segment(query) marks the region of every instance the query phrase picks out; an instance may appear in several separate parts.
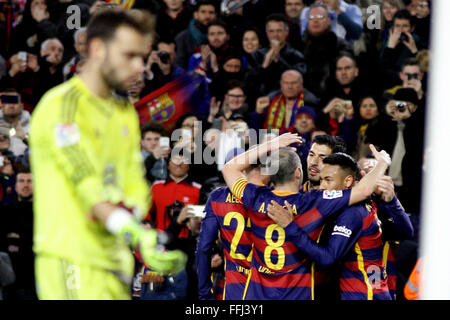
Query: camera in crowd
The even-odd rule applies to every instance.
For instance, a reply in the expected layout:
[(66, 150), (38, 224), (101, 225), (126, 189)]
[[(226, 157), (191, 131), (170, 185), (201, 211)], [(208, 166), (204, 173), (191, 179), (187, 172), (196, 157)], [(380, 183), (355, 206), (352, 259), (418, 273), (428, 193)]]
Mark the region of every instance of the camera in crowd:
[[(177, 200), (175, 202), (170, 205), (166, 206), (166, 211), (168, 215), (171, 219), (172, 221), (176, 221), (181, 211), (185, 205), (181, 202)], [(183, 220), (183, 224), (187, 222), (188, 219), (187, 218), (184, 222)]]
[(170, 61), (170, 54), (168, 52), (164, 51), (158, 51), (158, 53), (157, 54), (163, 64), (168, 64)]
[(406, 43), (409, 39), (406, 33), (402, 32), (400, 36), (399, 40), (403, 42), (404, 41), (406, 41)]
[(401, 112), (401, 113), (405, 111), (407, 106), (407, 103), (400, 101), (396, 101), (395, 104), (396, 107), (399, 112)]

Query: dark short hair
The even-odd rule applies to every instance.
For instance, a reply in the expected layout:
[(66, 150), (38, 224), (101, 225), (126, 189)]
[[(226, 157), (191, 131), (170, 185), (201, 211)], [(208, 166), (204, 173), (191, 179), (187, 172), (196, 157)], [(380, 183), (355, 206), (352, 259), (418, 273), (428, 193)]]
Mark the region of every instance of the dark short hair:
[(235, 88), (241, 88), (244, 92), (245, 94), (246, 85), (243, 81), (235, 79), (231, 79), (233, 80), (229, 80), (226, 84), (226, 90), (227, 92)]
[(217, 2), (213, 0), (197, 0), (194, 6), (194, 12), (197, 12), (200, 8), (201, 6), (206, 5), (210, 5), (214, 7), (216, 14), (217, 12)]
[(150, 120), (142, 125), (141, 128), (141, 138), (143, 139), (146, 133), (149, 132), (154, 132), (164, 135), (165, 131), (165, 129), (163, 125), (156, 121), (152, 120)]
[(352, 54), (348, 52), (344, 51), (342, 52), (340, 52), (335, 61), (335, 65), (337, 65), (338, 61), (343, 58), (346, 57), (352, 60), (357, 68), (359, 67), (359, 63), (356, 57)]
[(228, 35), (229, 33), (229, 31), (227, 25), (223, 20), (219, 19), (215, 19), (215, 20), (211, 22), (208, 26), (208, 31), (211, 26), (218, 26), (223, 28)]
[(29, 167), (23, 167), (19, 168), (16, 172), (17, 175), (22, 174), (31, 174), (31, 171)]
[(86, 43), (88, 44), (92, 39), (97, 38), (107, 42), (114, 38), (117, 29), (122, 26), (126, 26), (131, 28), (142, 34), (149, 34), (153, 32), (154, 23), (148, 23), (151, 19), (150, 15), (146, 14), (142, 11), (127, 11), (119, 9), (107, 9), (93, 15), (87, 26), (87, 30)]
[(338, 166), (343, 170), (344, 170), (347, 175), (351, 175), (356, 178), (359, 171), (358, 166), (355, 160), (349, 155), (345, 153), (339, 152), (335, 153), (333, 153), (327, 156), (323, 159), (323, 164), (333, 165), (337, 165)]
[(413, 25), (413, 18), (410, 12), (406, 9), (401, 9), (403, 10), (399, 10), (395, 13), (392, 21), (394, 22), (397, 19), (402, 19), (407, 20), (410, 22), (411, 28)]
[(285, 15), (280, 13), (275, 13), (271, 14), (267, 17), (265, 22), (267, 27), (268, 22), (274, 21), (276, 22), (280, 22), (284, 23), (286, 28), (289, 28), (289, 24), (287, 19)]
[(321, 3), (314, 3), (310, 5), (309, 8), (311, 10), (315, 8), (320, 8), (324, 9), (327, 13), (329, 16), (329, 11), (326, 5), (325, 5)]
[(338, 136), (336, 136), (327, 134), (325, 135), (321, 135), (315, 136), (311, 144), (315, 143), (320, 145), (324, 145), (328, 146), (331, 150), (332, 153), (346, 153), (347, 149), (346, 144), (344, 140)]
[(403, 63), (402, 64), (401, 70), (402, 70), (407, 66), (418, 66), (420, 69), (420, 65), (419, 60), (415, 57), (412, 57), (405, 59)]

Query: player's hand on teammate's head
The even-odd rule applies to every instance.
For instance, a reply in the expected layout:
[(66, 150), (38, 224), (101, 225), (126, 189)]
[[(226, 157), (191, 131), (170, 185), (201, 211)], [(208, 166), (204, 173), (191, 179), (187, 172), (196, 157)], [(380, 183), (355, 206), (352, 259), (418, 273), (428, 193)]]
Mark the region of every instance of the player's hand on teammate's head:
[(292, 145), (301, 145), (303, 142), (303, 140), (298, 134), (294, 133), (285, 133), (281, 135), (268, 141), (270, 145), (270, 149), (271, 151), (275, 150)]
[(369, 145), (371, 151), (373, 155), (377, 161), (386, 163), (389, 167), (391, 163), (391, 158), (389, 154), (385, 151), (384, 150), (378, 151), (376, 149), (374, 145), (372, 144)]

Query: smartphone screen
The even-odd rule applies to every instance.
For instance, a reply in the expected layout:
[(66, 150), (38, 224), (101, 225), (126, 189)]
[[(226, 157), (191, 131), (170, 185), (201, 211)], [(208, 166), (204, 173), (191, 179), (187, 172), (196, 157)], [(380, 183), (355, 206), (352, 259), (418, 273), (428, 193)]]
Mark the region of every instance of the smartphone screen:
[(189, 205), (194, 216), (197, 217), (203, 218), (204, 217), (206, 213), (204, 212), (205, 206), (203, 205)]
[(159, 145), (162, 147), (169, 147), (170, 143), (170, 138), (168, 137), (160, 137), (159, 141)]

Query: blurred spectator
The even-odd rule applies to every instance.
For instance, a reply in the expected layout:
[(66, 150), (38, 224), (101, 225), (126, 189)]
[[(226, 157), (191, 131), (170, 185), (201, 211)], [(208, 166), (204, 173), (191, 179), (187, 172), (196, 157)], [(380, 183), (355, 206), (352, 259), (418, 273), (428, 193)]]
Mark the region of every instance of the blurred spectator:
[(397, 78), (400, 78), (401, 84), (393, 87), (387, 90), (386, 91), (388, 98), (392, 97), (398, 89), (403, 88), (411, 88), (415, 90), (419, 99), (424, 108), (425, 107), (422, 100), (425, 97), (422, 82), (424, 79), (424, 74), (421, 70), (420, 62), (415, 58), (410, 58), (405, 60), (400, 73), (398, 73)]
[(294, 69), (302, 73), (306, 73), (306, 64), (303, 54), (290, 46), (287, 42), (289, 31), (289, 26), (286, 17), (281, 14), (271, 14), (266, 20), (266, 34), (270, 44), (268, 47), (259, 49), (252, 54), (252, 58), (253, 62), (249, 63), (253, 66), (252, 80), (261, 85), (260, 94), (265, 95), (271, 92), (279, 89), (279, 80), (283, 72), (289, 69)]
[(211, 0), (198, 0), (194, 8), (193, 18), (186, 29), (178, 34), (175, 39), (176, 47), (176, 59), (175, 64), (185, 69), (188, 67), (189, 57), (193, 54), (195, 49), (199, 48), (203, 44), (207, 44), (207, 27), (217, 16), (215, 1)]
[(8, 128), (10, 137), (10, 145), (9, 149), (17, 156), (23, 155), (28, 146), (28, 137), (30, 121), (30, 113), (22, 108), (23, 106), (20, 95), (15, 89), (7, 89), (0, 92), (0, 127)]
[(200, 69), (201, 73), (206, 76), (211, 80), (219, 71), (219, 66), (223, 61), (224, 57), (230, 53), (229, 36), (226, 24), (221, 20), (215, 20), (208, 25), (207, 30), (207, 44), (201, 45), (201, 51), (190, 56), (187, 70)]
[(47, 39), (55, 37), (57, 34), (57, 27), (53, 21), (50, 18), (49, 8), (47, 0), (28, 0), (23, 13), (22, 21), (14, 28), (12, 39), (12, 47), (11, 52), (16, 53), (20, 51), (25, 51), (39, 56), (40, 49), (40, 45)]
[(5, 207), (5, 212), (3, 216), (5, 218), (6, 244), (7, 251), (11, 259), (16, 277), (15, 282), (4, 289), (5, 300), (37, 300), (34, 275), (34, 254), (32, 249), (33, 241), (33, 193), (32, 174), (27, 170), (17, 172), (15, 188), (17, 198), (9, 206)]
[[(376, 124), (379, 120), (379, 114), (380, 114), (377, 102), (373, 96), (368, 95), (362, 98), (360, 102), (357, 104), (358, 108), (358, 112), (356, 116), (357, 121), (356, 132), (356, 144), (353, 151), (352, 156), (357, 162), (359, 159), (370, 156), (371, 152), (369, 148), (369, 144), (366, 138), (367, 134), (366, 133), (371, 131)], [(372, 134), (376, 134), (374, 131)]]
[[(229, 11), (231, 12), (224, 12), (221, 9), (222, 13), (221, 19), (223, 19), (227, 25), (228, 31), (230, 38), (229, 42), (231, 46), (235, 48), (239, 48), (242, 41), (242, 38), (245, 30), (246, 30), (255, 26), (248, 16), (244, 15), (244, 6), (232, 6), (236, 8)], [(242, 0), (239, 1), (243, 2)], [(234, 2), (228, 2), (233, 3)]]
[(297, 50), (302, 51), (302, 46), (300, 24), (300, 17), (301, 13), (305, 6), (304, 5), (303, 0), (285, 0), (285, 10), (284, 12), (286, 16), (289, 26), (289, 34), (288, 41), (291, 46)]
[[(155, 181), (152, 187), (152, 195), (151, 220), (156, 224), (156, 229), (164, 231), (168, 228), (173, 218), (172, 215), (173, 206), (176, 201), (182, 204), (197, 204), (198, 202), (201, 185), (200, 185), (192, 180), (191, 176), (188, 175), (190, 165), (188, 158), (182, 155), (176, 155), (172, 154), (168, 163), (168, 171), (169, 173), (167, 179)], [(183, 228), (176, 236), (183, 237), (188, 237), (188, 228)]]
[(308, 85), (308, 87), (316, 96), (320, 96), (325, 93), (327, 81), (332, 74), (338, 56), (344, 53), (352, 53), (352, 48), (345, 40), (336, 36), (331, 29), (331, 20), (326, 6), (315, 4), (310, 7), (308, 17), (309, 21), (308, 26), (303, 39), (304, 47), (304, 53), (307, 66), (307, 71), (304, 75), (305, 81)]
[(192, 18), (192, 11), (190, 7), (185, 0), (163, 0), (164, 4), (161, 8), (157, 16), (156, 25), (156, 32), (158, 35), (160, 41), (171, 42), (174, 40), (177, 35), (187, 28)]
[(430, 0), (417, 0), (412, 2), (417, 3), (415, 11), (415, 15), (410, 11), (413, 16), (413, 25), (415, 26), (414, 33), (418, 36), (420, 41), (419, 46), (421, 48), (425, 48), (429, 46), (430, 37), (431, 15)]
[(61, 64), (64, 50), (64, 48), (60, 40), (56, 38), (51, 38), (44, 41), (41, 46), (39, 65), (39, 71), (36, 72), (35, 76), (37, 80), (36, 83), (36, 87), (33, 94), (38, 102), (45, 92), (64, 81)]
[(249, 119), (248, 110), (248, 106), (246, 102), (245, 85), (242, 81), (236, 80), (232, 80), (228, 82), (223, 102), (219, 101), (217, 103), (215, 98), (211, 98), (211, 106), (208, 121), (212, 124), (215, 118), (220, 118), (222, 117), (226, 120), (230, 119), (231, 115), (234, 113), (238, 113), (244, 116), (247, 121)]
[(160, 141), (161, 137), (165, 136), (165, 128), (159, 123), (155, 121), (149, 121), (143, 125), (141, 129), (142, 135), (142, 139), (141, 143), (142, 149), (141, 153), (143, 155), (146, 172), (146, 178), (149, 183), (152, 183), (156, 180), (167, 179), (167, 157), (169, 156), (170, 150), (169, 145), (163, 145)]
[(382, 16), (381, 31), (382, 29), (381, 36), (381, 42), (383, 43), (387, 41), (389, 37), (391, 28), (392, 28), (393, 24), (394, 15), (395, 15), (397, 11), (404, 9), (404, 3), (400, 0), (383, 0), (382, 7)]
[(300, 18), (302, 11), (305, 7), (303, 0), (285, 0), (285, 13), (288, 18), (290, 21), (299, 25), (300, 21)]
[(321, 106), (326, 106), (333, 98), (340, 98), (344, 100), (351, 100), (355, 107), (368, 87), (360, 80), (359, 75), (360, 70), (354, 56), (346, 53), (339, 56), (336, 61), (335, 72), (335, 76), (330, 79), (326, 92), (322, 98), (321, 102)]
[(277, 91), (267, 96), (260, 97), (257, 101), (255, 111), (252, 113), (250, 126), (254, 129), (278, 129), (282, 132), (289, 131), (293, 131), (295, 119), (297, 114), (303, 105), (316, 107), (318, 104), (318, 99), (303, 86), (303, 77), (301, 73), (296, 70), (286, 70), (281, 76), (280, 83), (281, 91)]
[(400, 10), (395, 13), (393, 20), (393, 26), (390, 31), (388, 39), (383, 45), (381, 51), (381, 66), (385, 69), (397, 72), (401, 70), (401, 67), (406, 59), (417, 55), (419, 49), (422, 49), (419, 45), (419, 40), (418, 36), (414, 34), (413, 18), (412, 17), (408, 10)]
[(248, 61), (250, 56), (250, 55), (257, 50), (261, 48), (261, 38), (260, 34), (258, 30), (254, 28), (250, 28), (250, 29), (245, 30), (242, 36), (242, 48), (247, 59)]
[(424, 109), (419, 107), (419, 100), (414, 89), (408, 88), (400, 88), (395, 94), (392, 99), (386, 105), (386, 112), (389, 118), (380, 120), (374, 128), (367, 133), (367, 142), (375, 145), (385, 150), (391, 155), (392, 163), (389, 169), (389, 174), (393, 179), (398, 197), (402, 203), (407, 213), (418, 214), (420, 209), (420, 200), (422, 177), (424, 118)]
[[(316, 0), (314, 3), (324, 5), (328, 10), (332, 30), (338, 37), (346, 40), (350, 43), (352, 43), (360, 37), (363, 31), (362, 18), (362, 14), (361, 10), (357, 5), (349, 3), (343, 0)], [(310, 17), (309, 11), (311, 7), (305, 9), (302, 13), (301, 20), (302, 35), (307, 28), (308, 28)]]
[(316, 113), (314, 108), (305, 105), (300, 108), (296, 116), (294, 124), (294, 132), (298, 133), (302, 137), (303, 141), (301, 145), (297, 147), (297, 152), (299, 155), (302, 162), (304, 172), (307, 172), (306, 163), (308, 155), (311, 145), (312, 138), (312, 134), (316, 128), (315, 120), (316, 122)]
[(14, 156), (11, 152), (7, 151), (0, 151), (0, 203), (5, 206), (9, 205), (15, 201), (17, 195), (14, 188), (16, 179), (16, 176), (13, 164), (14, 162)]
[(213, 80), (209, 86), (210, 95), (220, 100), (223, 99), (227, 89), (227, 85), (230, 81), (235, 80), (244, 81), (247, 85), (247, 94), (253, 97), (256, 93), (257, 89), (256, 84), (249, 82), (248, 77), (247, 71), (244, 65), (245, 62), (243, 56), (234, 50), (230, 50), (223, 58), (221, 63), (219, 63), (219, 67), (218, 71), (215, 75)]
[(5, 127), (0, 127), (0, 151), (8, 151), (12, 152), (10, 149), (11, 144), (10, 142), (9, 129)]
[(136, 103), (140, 100), (142, 91), (145, 87), (145, 83), (143, 75), (139, 75), (135, 80), (131, 87), (127, 90), (128, 95), (128, 99), (132, 105)]
[(84, 27), (79, 29), (75, 32), (73, 37), (74, 39), (74, 47), (76, 52), (74, 56), (64, 65), (63, 70), (64, 80), (67, 80), (76, 73), (76, 67), (79, 61), (87, 57), (86, 44), (86, 28)]

